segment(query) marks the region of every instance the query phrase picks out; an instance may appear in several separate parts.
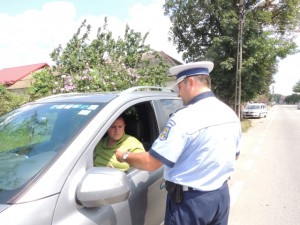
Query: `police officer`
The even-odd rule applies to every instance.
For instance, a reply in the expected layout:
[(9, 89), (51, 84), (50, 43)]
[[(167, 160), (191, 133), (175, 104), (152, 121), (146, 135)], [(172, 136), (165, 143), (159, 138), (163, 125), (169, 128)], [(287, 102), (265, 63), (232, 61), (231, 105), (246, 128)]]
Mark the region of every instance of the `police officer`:
[(185, 107), (179, 110), (172, 115), (164, 129), (161, 133), (148, 152), (133, 154), (116, 151), (116, 156), (119, 161), (126, 161), (132, 166), (143, 170), (154, 171), (164, 164), (164, 177), (166, 181), (166, 188), (168, 192), (167, 199), (165, 217), (165, 225), (227, 225), (230, 205), (230, 199), (227, 181), (234, 169), (234, 162), (239, 153), (239, 145), (241, 137), (241, 127), (240, 122), (233, 110), (216, 98), (210, 89), (211, 83), (209, 74), (213, 68), (213, 63), (209, 61), (191, 63), (170, 68), (171, 75), (176, 75), (177, 81), (178, 94), (182, 99)]

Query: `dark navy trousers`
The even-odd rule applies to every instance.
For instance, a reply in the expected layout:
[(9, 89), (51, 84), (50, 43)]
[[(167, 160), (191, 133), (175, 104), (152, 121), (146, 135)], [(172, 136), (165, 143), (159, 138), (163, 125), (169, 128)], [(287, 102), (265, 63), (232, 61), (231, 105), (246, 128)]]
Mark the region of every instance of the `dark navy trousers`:
[(184, 191), (184, 198), (182, 202), (176, 203), (171, 200), (170, 194), (167, 195), (166, 211), (165, 216), (165, 225), (228, 225), (228, 220), (230, 205), (230, 197), (229, 190), (227, 182), (225, 182), (222, 187), (216, 190), (207, 192), (197, 191)]

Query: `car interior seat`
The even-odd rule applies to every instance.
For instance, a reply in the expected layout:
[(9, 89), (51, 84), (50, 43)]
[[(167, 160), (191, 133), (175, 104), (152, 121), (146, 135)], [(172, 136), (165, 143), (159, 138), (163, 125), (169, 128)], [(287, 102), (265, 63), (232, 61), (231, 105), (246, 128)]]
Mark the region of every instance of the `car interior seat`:
[(148, 128), (143, 125), (143, 121), (139, 119), (138, 119), (136, 115), (125, 115), (124, 118), (126, 124), (125, 129), (125, 133), (129, 135), (133, 136), (139, 140), (143, 145), (146, 151), (148, 151), (150, 147), (150, 143), (146, 141), (145, 136), (145, 129), (147, 129)]

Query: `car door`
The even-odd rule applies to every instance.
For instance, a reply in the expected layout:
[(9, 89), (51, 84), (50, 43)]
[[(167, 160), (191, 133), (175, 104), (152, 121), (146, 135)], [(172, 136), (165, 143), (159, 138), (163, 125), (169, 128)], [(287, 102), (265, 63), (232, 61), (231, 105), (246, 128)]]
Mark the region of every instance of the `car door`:
[[(147, 125), (144, 129), (150, 129), (143, 139), (152, 142), (154, 137), (158, 136), (159, 131), (153, 105), (150, 100), (139, 100), (125, 103), (117, 108), (112, 107), (108, 110), (103, 110), (100, 115), (96, 116), (89, 126), (78, 136), (74, 143), (81, 143), (82, 147), (82, 155), (74, 167), (64, 185), (57, 202), (52, 224), (58, 225), (65, 224), (76, 224), (80, 225), (95, 224), (115, 225), (119, 224), (126, 225), (140, 225), (145, 224), (150, 225), (159, 224), (163, 221), (165, 208), (165, 201), (166, 191), (161, 187), (163, 172), (163, 167), (153, 172), (142, 171), (133, 168), (125, 174), (127, 183), (130, 189), (130, 193), (128, 199), (117, 203), (93, 207), (87, 207), (81, 204), (78, 199), (77, 192), (83, 178), (93, 166), (93, 151), (96, 145), (105, 134), (106, 131), (116, 118), (131, 107), (138, 105), (138, 108), (143, 110), (139, 112), (141, 117), (143, 116), (143, 122), (147, 121)], [(100, 167), (96, 169), (100, 174), (105, 173), (104, 169)], [(108, 180), (99, 181), (101, 186), (107, 185)]]
[[(141, 171), (133, 168), (129, 171), (128, 176), (130, 180), (135, 181), (136, 187), (135, 192), (132, 192), (132, 197), (129, 202), (130, 207), (135, 210), (131, 210), (131, 216), (134, 220), (134, 224), (161, 224), (164, 217), (165, 206), (166, 192), (162, 185), (163, 181), (163, 167), (153, 172)], [(157, 115), (155, 113), (153, 102), (145, 100), (135, 104), (125, 110), (122, 114), (125, 115), (126, 127), (126, 133), (135, 137), (141, 141), (146, 151), (148, 151), (152, 144), (159, 134)], [(127, 111), (130, 116), (135, 116), (135, 119), (127, 120)]]
[(163, 98), (165, 99), (160, 99), (155, 101), (155, 107), (158, 120), (159, 124), (159, 129), (162, 130), (166, 125), (168, 120), (172, 114), (178, 110), (183, 107), (183, 103), (181, 99), (179, 98)]
[[(131, 213), (131, 217), (134, 218), (134, 224), (161, 224), (163, 217), (164, 219), (166, 192), (164, 187), (163, 174), (163, 166), (161, 168), (153, 172), (149, 172), (133, 169), (128, 175), (131, 180), (136, 180), (137, 187), (132, 197), (129, 201), (131, 209), (135, 209)], [(144, 144), (146, 151), (150, 149), (152, 144), (156, 139), (165, 126), (171, 114), (183, 107), (182, 99), (175, 97), (160, 97), (159, 99), (148, 101), (144, 101), (133, 105), (129, 108), (127, 110), (136, 112), (137, 118), (135, 122), (131, 121), (133, 124), (126, 123), (126, 127), (133, 125), (137, 130), (132, 129), (132, 133), (126, 132), (136, 137)], [(149, 149), (145, 147), (149, 145)], [(144, 180), (146, 176), (148, 180)]]

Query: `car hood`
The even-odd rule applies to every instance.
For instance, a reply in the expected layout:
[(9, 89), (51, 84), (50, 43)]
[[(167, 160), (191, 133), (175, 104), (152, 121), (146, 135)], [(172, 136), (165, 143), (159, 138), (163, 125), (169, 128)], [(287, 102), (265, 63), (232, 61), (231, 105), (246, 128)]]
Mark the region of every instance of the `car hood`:
[(11, 206), (7, 204), (0, 204), (0, 212), (1, 212), (8, 208), (9, 207)]
[(251, 112), (260, 111), (260, 109), (244, 109), (243, 112)]

